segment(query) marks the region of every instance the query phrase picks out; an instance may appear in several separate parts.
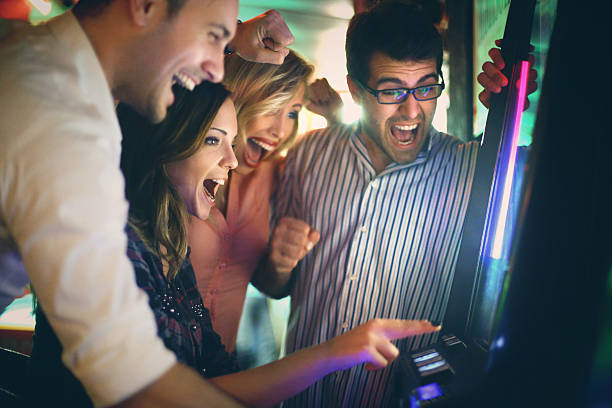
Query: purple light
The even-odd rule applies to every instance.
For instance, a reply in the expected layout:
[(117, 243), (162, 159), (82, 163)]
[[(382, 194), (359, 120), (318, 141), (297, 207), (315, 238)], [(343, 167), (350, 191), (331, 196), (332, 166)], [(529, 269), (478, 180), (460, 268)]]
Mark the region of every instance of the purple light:
[(420, 401), (425, 401), (439, 397), (443, 395), (442, 391), (438, 384), (434, 382), (420, 387), (417, 390), (419, 397)]
[(519, 80), (519, 88), (517, 100), (517, 105), (515, 109), (515, 117), (513, 123), (511, 148), (506, 173), (502, 201), (495, 231), (493, 247), (491, 257), (497, 259), (501, 259), (502, 246), (506, 221), (507, 217), (516, 159), (517, 149), (520, 132), (522, 114), (524, 109), (526, 93), (529, 65), (528, 61), (521, 61), (521, 68)]

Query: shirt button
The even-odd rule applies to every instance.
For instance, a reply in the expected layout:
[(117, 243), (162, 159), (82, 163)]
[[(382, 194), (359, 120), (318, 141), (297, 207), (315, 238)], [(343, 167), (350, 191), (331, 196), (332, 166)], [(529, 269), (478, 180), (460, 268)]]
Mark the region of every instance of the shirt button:
[(348, 323), (344, 322), (341, 327), (343, 328), (341, 329), (347, 329), (348, 327)]
[(224, 240), (229, 240), (231, 239), (231, 235), (229, 234), (224, 234), (223, 237)]
[(360, 231), (364, 233), (367, 232), (367, 228), (365, 225), (360, 227)]
[(215, 295), (217, 293), (217, 289), (211, 289), (210, 292), (210, 294)]
[(192, 326), (190, 327), (192, 331), (196, 331), (197, 330), (197, 326), (196, 324), (192, 324), (194, 325), (190, 325)]
[(225, 269), (227, 265), (225, 262), (220, 262), (222, 263), (218, 263), (220, 264), (218, 265), (220, 269)]
[(354, 281), (355, 280), (357, 279), (357, 275), (351, 275), (349, 278), (349, 279)]
[(378, 188), (379, 184), (378, 180), (373, 180), (370, 184), (372, 188)]

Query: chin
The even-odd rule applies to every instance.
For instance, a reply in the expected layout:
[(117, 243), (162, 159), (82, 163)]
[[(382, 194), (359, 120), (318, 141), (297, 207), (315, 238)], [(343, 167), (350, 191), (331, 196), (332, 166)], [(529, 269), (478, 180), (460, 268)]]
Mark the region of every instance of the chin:
[(162, 122), (165, 118), (167, 114), (167, 109), (160, 106), (161, 107), (153, 107), (142, 114), (152, 123), (155, 124)]
[(210, 214), (210, 208), (206, 209), (200, 209), (197, 214), (194, 214), (195, 216), (201, 220), (205, 221), (209, 218)]
[(193, 209), (188, 209), (188, 213), (193, 217), (197, 218), (203, 221), (207, 220), (209, 218), (211, 207), (210, 207), (202, 205), (197, 208)]
[(250, 167), (243, 163), (241, 163), (235, 168), (237, 169), (232, 170), (232, 171), (242, 175), (247, 175), (254, 171), (257, 167)]

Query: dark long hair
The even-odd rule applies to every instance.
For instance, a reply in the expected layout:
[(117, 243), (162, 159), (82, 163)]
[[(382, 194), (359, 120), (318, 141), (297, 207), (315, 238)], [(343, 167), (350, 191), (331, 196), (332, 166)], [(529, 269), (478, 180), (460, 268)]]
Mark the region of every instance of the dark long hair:
[(126, 196), (130, 204), (130, 212), (129, 221), (152, 252), (153, 252), (169, 265), (168, 280), (173, 279), (187, 256), (187, 244), (186, 220), (189, 215), (181, 197), (170, 181), (166, 169), (168, 163), (185, 159), (194, 154), (203, 144), (207, 133), (220, 107), (230, 94), (223, 85), (205, 82), (190, 92), (178, 86), (174, 86), (175, 102), (168, 110), (167, 118), (159, 124), (154, 125), (127, 106), (120, 104), (117, 109), (123, 135), (121, 165), (126, 180)]

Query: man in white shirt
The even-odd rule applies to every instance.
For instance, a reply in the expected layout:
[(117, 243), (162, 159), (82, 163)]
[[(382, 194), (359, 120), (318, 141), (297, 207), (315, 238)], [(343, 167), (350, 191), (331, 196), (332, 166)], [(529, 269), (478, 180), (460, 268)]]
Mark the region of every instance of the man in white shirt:
[[(122, 100), (155, 122), (162, 120), (174, 98), (170, 87), (176, 82), (190, 89), (204, 80), (219, 82), (223, 75), (223, 51), (236, 32), (238, 0), (80, 0), (74, 10), (40, 26), (4, 22), (0, 30), (0, 94), (3, 108), (0, 112), (0, 311), (21, 292), (29, 277), (50, 323), (63, 346), (63, 361), (81, 382), (97, 407), (121, 403), (126, 406), (237, 406), (235, 402), (203, 381), (199, 375), (178, 363), (160, 341), (146, 295), (137, 288), (132, 267), (126, 255), (125, 225), (128, 207), (124, 195), (123, 178), (119, 168), (121, 135), (114, 110), (114, 100)], [(293, 38), (279, 13), (272, 11), (241, 24), (237, 37), (230, 45), (242, 55), (262, 62), (281, 63)]]

